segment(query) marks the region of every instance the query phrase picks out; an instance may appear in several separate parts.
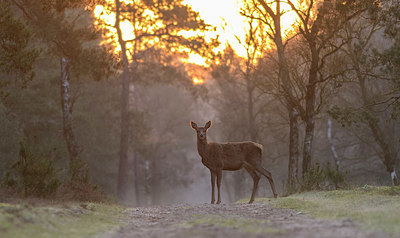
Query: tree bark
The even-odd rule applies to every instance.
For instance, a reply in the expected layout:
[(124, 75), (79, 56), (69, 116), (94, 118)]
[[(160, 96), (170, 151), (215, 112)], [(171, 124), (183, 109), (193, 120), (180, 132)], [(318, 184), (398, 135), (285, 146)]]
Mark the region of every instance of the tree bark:
[(304, 117), (306, 126), (305, 131), (305, 136), (303, 144), (303, 150), (302, 173), (303, 177), (307, 173), (311, 166), (312, 156), (312, 146), (314, 134), (315, 122), (314, 116), (315, 114), (315, 102), (316, 86), (318, 78), (319, 58), (319, 54), (317, 50), (314, 36), (310, 35), (308, 38), (308, 42), (311, 52), (311, 63), (308, 82), (306, 89), (306, 95), (305, 99), (306, 103), (305, 118)]
[(153, 198), (152, 191), (151, 183), (152, 177), (149, 160), (146, 159), (145, 161), (144, 178), (144, 193), (145, 193), (143, 197), (144, 197), (143, 204), (146, 205), (152, 205)]
[[(292, 90), (290, 80), (290, 74), (283, 43), (280, 26), (280, 16), (277, 16), (274, 21), (276, 30), (275, 39), (275, 43), (277, 47), (278, 53), (279, 66), (279, 70), (283, 85), (284, 91), (284, 95), (288, 109), (289, 123), (289, 145), (288, 180), (288, 184), (289, 192), (294, 192), (297, 183), (298, 169), (298, 159), (299, 151), (298, 153), (299, 142), (298, 138), (299, 134), (298, 121), (298, 112), (293, 101), (294, 97), (292, 94)], [(280, 12), (279, 2), (277, 0), (277, 11)]]
[(246, 186), (245, 180), (246, 182), (246, 177), (249, 176), (243, 169), (238, 171), (233, 175), (234, 185), (234, 194), (235, 200), (239, 200), (245, 197), (246, 196), (245, 191), (247, 184)]
[(335, 146), (333, 143), (332, 134), (332, 121), (329, 117), (328, 119), (327, 126), (328, 124), (327, 133), (327, 137), (329, 142), (331, 146), (331, 151), (334, 159), (335, 165), (336, 170), (339, 171), (340, 162), (339, 159)]
[(287, 61), (282, 37), (281, 26), (281, 17), (280, 2), (282, 1), (276, 0), (276, 12), (275, 14), (265, 1), (259, 0), (260, 5), (261, 4), (273, 21), (274, 29), (270, 29), (274, 32), (273, 40), (277, 48), (278, 55), (279, 69), (279, 76), (282, 81), (283, 92), (287, 107), (290, 121), (289, 146), (289, 155), (288, 178), (288, 183), (296, 183), (292, 180), (297, 177), (298, 165), (297, 166), (298, 156), (298, 148), (299, 144), (298, 139), (298, 126), (297, 117), (293, 113), (296, 108), (295, 98), (293, 95), (290, 79), (290, 74), (289, 67)]
[(143, 205), (142, 203), (141, 188), (140, 184), (144, 183), (143, 182), (138, 180), (142, 178), (142, 176), (138, 176), (140, 172), (139, 169), (139, 161), (138, 154), (135, 150), (134, 155), (134, 160), (133, 165), (134, 163), (134, 168), (133, 168), (135, 176), (134, 180), (135, 192), (136, 205), (138, 206), (142, 206)]
[[(352, 63), (355, 70), (359, 86), (360, 86), (362, 100), (363, 104), (363, 108), (365, 108), (365, 117), (367, 124), (373, 135), (375, 141), (379, 146), (381, 150), (382, 154), (381, 153), (380, 158), (384, 164), (388, 173), (390, 173), (391, 177), (392, 185), (399, 186), (399, 180), (397, 176), (395, 171), (396, 163), (396, 154), (393, 149), (388, 143), (383, 134), (382, 130), (379, 126), (379, 121), (374, 116), (375, 113), (372, 107), (373, 104), (370, 101), (368, 97), (369, 93), (366, 84), (366, 79), (362, 72), (360, 63), (358, 58), (353, 55), (349, 55), (351, 56)], [(353, 48), (351, 52), (355, 52)]]
[(122, 37), (122, 32), (120, 26), (120, 0), (115, 0), (116, 12), (116, 18), (115, 27), (117, 31), (118, 41), (121, 47), (123, 68), (122, 79), (121, 107), (120, 145), (119, 154), (119, 159), (118, 180), (117, 189), (118, 197), (121, 201), (127, 199), (128, 172), (129, 171), (128, 162), (128, 142), (130, 130), (129, 125), (129, 117), (128, 113), (129, 99), (129, 88), (130, 84), (129, 71), (129, 64), (126, 51), (126, 43)]
[(72, 106), (70, 92), (70, 82), (68, 58), (62, 56), (61, 61), (61, 101), (63, 120), (63, 136), (66, 142), (67, 148), (69, 154), (70, 160), (69, 165), (71, 180), (76, 181), (87, 182), (87, 173), (85, 170), (85, 165), (79, 158), (80, 148), (75, 139), (75, 136), (73, 131), (72, 110)]
[(253, 81), (252, 83), (250, 79), (246, 79), (247, 87), (248, 99), (247, 101), (248, 105), (247, 110), (248, 108), (248, 123), (249, 133), (251, 141), (252, 141), (256, 142), (258, 138), (257, 137), (257, 131), (255, 127), (254, 105), (253, 95), (255, 87), (253, 85)]
[(392, 181), (392, 185), (396, 185), (395, 186), (399, 185), (399, 182), (397, 176), (395, 172), (395, 168), (396, 160), (395, 153), (392, 153), (392, 150), (386, 141), (384, 137), (382, 132), (377, 123), (377, 121), (372, 118), (367, 118), (368, 124), (369, 127), (373, 134), (375, 140), (380, 147), (381, 150), (383, 155), (380, 156), (385, 166), (388, 173), (390, 173)]
[(299, 135), (298, 120), (298, 113), (296, 109), (292, 107), (289, 107), (290, 130), (289, 153), (288, 174), (288, 193), (293, 191), (293, 193), (296, 188), (297, 181), (298, 177), (298, 157), (299, 153), (298, 148), (299, 141), (298, 140)]
[(360, 85), (364, 107), (366, 111), (366, 118), (367, 124), (371, 131), (373, 135), (374, 139), (379, 146), (382, 152), (382, 154), (380, 157), (386, 168), (387, 172), (391, 174), (392, 185), (399, 186), (399, 181), (395, 172), (396, 158), (395, 154), (392, 149), (387, 142), (385, 138), (381, 129), (378, 124), (379, 120), (375, 119), (373, 115), (374, 113), (371, 107), (371, 104), (368, 98), (368, 94), (367, 89), (365, 85), (365, 81), (360, 72), (359, 67), (356, 67), (358, 80)]
[(118, 183), (117, 190), (119, 199), (123, 200), (127, 198), (126, 196), (128, 181), (128, 173), (129, 169), (128, 164), (128, 156), (129, 122), (128, 108), (129, 96), (129, 72), (128, 66), (124, 66), (122, 77), (122, 83), (121, 106), (121, 116), (120, 137), (119, 162), (118, 179)]

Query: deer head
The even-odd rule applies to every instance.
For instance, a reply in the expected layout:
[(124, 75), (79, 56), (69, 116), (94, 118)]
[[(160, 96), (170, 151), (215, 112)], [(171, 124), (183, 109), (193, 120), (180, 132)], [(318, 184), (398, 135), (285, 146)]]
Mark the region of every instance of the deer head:
[(191, 127), (191, 128), (195, 130), (197, 134), (197, 139), (201, 141), (205, 140), (206, 138), (206, 134), (207, 130), (211, 127), (211, 121), (208, 121), (205, 125), (204, 127), (198, 127), (197, 124), (191, 121), (190, 123)]

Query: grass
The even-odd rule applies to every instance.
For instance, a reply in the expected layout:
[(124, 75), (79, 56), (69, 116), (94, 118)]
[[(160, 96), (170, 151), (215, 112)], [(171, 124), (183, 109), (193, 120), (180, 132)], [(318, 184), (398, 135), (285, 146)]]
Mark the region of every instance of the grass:
[(365, 185), (365, 186), (351, 190), (340, 190), (330, 191), (308, 192), (275, 199), (260, 198), (255, 201), (268, 203), (272, 204), (276, 207), (293, 209), (310, 215), (316, 217), (327, 219), (351, 219), (360, 223), (368, 230), (381, 230), (391, 234), (400, 235), (400, 186), (394, 187), (377, 187)]
[(269, 226), (269, 222), (265, 220), (247, 218), (237, 217), (224, 217), (213, 215), (207, 214), (209, 215), (197, 215), (191, 220), (179, 225), (183, 227), (190, 228), (199, 225), (211, 225), (219, 227), (228, 228), (235, 228), (245, 233), (276, 233), (280, 232), (280, 230)]
[(62, 238), (73, 237), (92, 237), (97, 234), (115, 229), (124, 223), (124, 209), (116, 205), (97, 203), (74, 203), (54, 205), (44, 205), (34, 206), (26, 204), (16, 204), (0, 203), (0, 232), (3, 237), (15, 238), (20, 237), (58, 237)]

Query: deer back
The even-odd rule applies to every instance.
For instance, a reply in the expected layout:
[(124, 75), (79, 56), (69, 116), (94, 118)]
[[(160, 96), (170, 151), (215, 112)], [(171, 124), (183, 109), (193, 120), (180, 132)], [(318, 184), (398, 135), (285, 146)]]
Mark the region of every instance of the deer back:
[(213, 157), (220, 166), (222, 162), (222, 166), (224, 170), (236, 170), (240, 169), (243, 165), (245, 163), (253, 165), (261, 163), (262, 149), (262, 145), (252, 142), (233, 142), (229, 143), (209, 143), (210, 147), (213, 152)]

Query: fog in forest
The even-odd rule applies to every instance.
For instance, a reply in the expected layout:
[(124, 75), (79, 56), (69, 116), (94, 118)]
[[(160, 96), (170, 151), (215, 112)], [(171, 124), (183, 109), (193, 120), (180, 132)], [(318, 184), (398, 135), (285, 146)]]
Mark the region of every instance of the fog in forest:
[[(191, 120), (202, 128), (209, 120), (213, 123), (206, 133), (208, 142), (235, 142), (252, 141), (263, 145), (262, 166), (271, 173), (279, 196), (310, 190), (326, 190), (367, 185), (397, 185), (400, 168), (400, 61), (399, 9), (394, 1), (294, 1), (271, 3), (264, 1), (238, 1), (234, 8), (236, 17), (221, 20), (221, 25), (211, 25), (211, 18), (189, 1), (54, 1), (1, 0), (0, 5), (0, 47), (0, 175), (2, 191), (10, 196), (67, 197), (73, 199), (89, 199), (103, 196), (133, 206), (184, 203), (194, 204), (211, 202), (210, 172), (198, 152), (196, 132), (190, 125)], [(251, 197), (254, 181), (244, 168), (238, 171), (223, 171), (221, 190), (224, 204)], [(256, 197), (274, 197), (269, 182), (262, 175)], [(243, 22), (243, 26), (231, 25), (238, 21)], [(243, 31), (233, 31), (238, 26)]]

